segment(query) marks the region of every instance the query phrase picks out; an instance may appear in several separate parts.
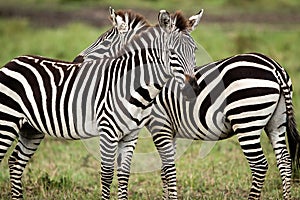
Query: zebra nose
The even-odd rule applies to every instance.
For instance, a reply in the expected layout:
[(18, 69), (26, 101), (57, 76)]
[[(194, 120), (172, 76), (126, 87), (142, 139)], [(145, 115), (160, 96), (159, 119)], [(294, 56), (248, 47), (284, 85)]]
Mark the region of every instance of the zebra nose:
[(186, 83), (184, 87), (182, 89), (182, 93), (184, 97), (188, 100), (190, 100), (197, 97), (199, 95), (200, 91), (199, 84), (198, 86), (196, 78), (189, 75), (186, 75)]

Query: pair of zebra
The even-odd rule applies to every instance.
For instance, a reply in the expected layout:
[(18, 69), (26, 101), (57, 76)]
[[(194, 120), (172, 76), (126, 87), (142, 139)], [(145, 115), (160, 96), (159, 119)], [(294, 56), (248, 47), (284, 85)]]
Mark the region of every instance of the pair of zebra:
[[(162, 159), (162, 177), (164, 188), (164, 198), (177, 199), (176, 172), (174, 159), (175, 149), (174, 141), (176, 137), (211, 141), (229, 138), (236, 134), (252, 171), (253, 181), (248, 199), (259, 199), (268, 165), (260, 144), (260, 135), (264, 128), (273, 146), (283, 183), (283, 197), (289, 200), (292, 169), (292, 164), (298, 171), (300, 154), (299, 149), (300, 139), (297, 131), (292, 104), (292, 83), (285, 70), (273, 60), (261, 54), (241, 54), (199, 67), (195, 67), (195, 55), (196, 45), (189, 33), (199, 24), (203, 10), (186, 20), (179, 11), (172, 15), (162, 10), (159, 14), (157, 26), (150, 26), (144, 18), (131, 12), (116, 12), (110, 9), (113, 27), (101, 36), (89, 47), (77, 56), (72, 63), (35, 56), (23, 56), (13, 59), (0, 70), (0, 155), (1, 161), (14, 140), (18, 138), (18, 143), (9, 159), (12, 199), (22, 199), (21, 179), (24, 168), (46, 134), (67, 139), (79, 139), (100, 136), (102, 199), (109, 199), (116, 154), (118, 158), (118, 199), (127, 199), (127, 188), (130, 171), (130, 164), (140, 128), (146, 125), (152, 134), (154, 142)], [(290, 148), (288, 153), (285, 136), (286, 131)], [(190, 83), (191, 87), (185, 86), (186, 81)]]

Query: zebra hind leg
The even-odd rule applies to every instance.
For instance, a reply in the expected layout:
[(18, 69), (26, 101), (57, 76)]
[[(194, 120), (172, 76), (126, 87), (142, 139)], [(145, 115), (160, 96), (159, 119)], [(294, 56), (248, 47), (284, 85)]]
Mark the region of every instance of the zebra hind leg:
[(21, 180), (23, 172), (29, 160), (35, 152), (37, 149), (40, 143), (43, 139), (45, 135), (29, 127), (29, 125), (22, 128), (19, 137), (17, 144), (13, 152), (9, 158), (8, 162), (10, 171), (11, 190), (12, 192), (12, 199), (22, 199), (23, 197), (22, 188), (22, 184)]
[(132, 161), (133, 152), (135, 148), (137, 141), (138, 137), (137, 135), (138, 131), (134, 133), (133, 133), (122, 138), (122, 139), (118, 144), (118, 154), (117, 152), (118, 158), (117, 157), (118, 167), (117, 171), (118, 181), (118, 199), (124, 199), (124, 200), (128, 199), (128, 184), (130, 173), (131, 159)]
[(168, 182), (166, 178), (166, 176), (164, 170), (161, 169), (161, 178), (163, 186), (163, 198), (161, 199), (167, 200), (169, 195), (168, 190)]
[(14, 141), (18, 136), (19, 132), (19, 128), (16, 123), (2, 120), (0, 120), (0, 164), (8, 150), (12, 145), (12, 144)]
[[(20, 120), (16, 119), (13, 117), (12, 116), (1, 113), (0, 128), (0, 162), (2, 161), (9, 148), (11, 147), (13, 143), (19, 136), (20, 129), (18, 121)], [(21, 196), (22, 198), (22, 195), (14, 195), (17, 196)]]
[(260, 136), (262, 131), (261, 129), (259, 130), (253, 131), (249, 133), (238, 133), (239, 129), (236, 130), (239, 142), (245, 156), (248, 161), (252, 174), (252, 184), (248, 198), (249, 200), (256, 199), (260, 199), (261, 191), (262, 188), (264, 183), (265, 178), (268, 168), (268, 164), (266, 159), (263, 153), (260, 142)]
[(287, 119), (285, 109), (286, 111), (284, 100), (282, 96), (280, 100), (280, 101), (272, 117), (267, 125), (265, 130), (270, 140), (274, 150), (276, 157), (277, 162), (277, 166), (280, 172), (281, 177), (283, 186), (283, 198), (286, 199), (290, 199), (291, 178), (292, 172), (292, 162), (287, 149), (285, 133), (286, 133), (286, 129)]

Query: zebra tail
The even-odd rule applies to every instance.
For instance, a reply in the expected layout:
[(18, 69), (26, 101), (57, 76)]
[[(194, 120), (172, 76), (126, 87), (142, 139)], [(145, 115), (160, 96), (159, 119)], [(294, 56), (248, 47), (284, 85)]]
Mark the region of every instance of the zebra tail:
[[(289, 152), (292, 162), (293, 174), (293, 178), (300, 178), (300, 136), (297, 127), (294, 112), (292, 101), (292, 90), (293, 92), (292, 84), (291, 80), (287, 72), (280, 64), (275, 61), (271, 59), (275, 68), (275, 75), (281, 88), (281, 92), (283, 93), (285, 100), (286, 108), (287, 120), (286, 129), (287, 137)], [(268, 60), (267, 56), (261, 55), (260, 56)]]
[(276, 69), (276, 73), (278, 82), (280, 86), (285, 99), (286, 109), (287, 119), (286, 130), (288, 143), (289, 153), (292, 161), (293, 177), (294, 178), (300, 178), (300, 136), (297, 127), (294, 112), (292, 100), (292, 94), (293, 90), (292, 86), (292, 82), (287, 72), (280, 64), (273, 60), (274, 65)]
[(300, 139), (299, 132), (298, 132), (295, 118), (293, 110), (291, 111), (293, 112), (289, 113), (287, 121), (287, 135), (289, 150), (292, 161), (293, 175), (294, 178), (299, 178), (300, 176)]
[(293, 176), (295, 178), (300, 178), (300, 136), (297, 127), (294, 111), (292, 100), (292, 90), (293, 92), (292, 83), (290, 77), (289, 77), (287, 72), (282, 67), (282, 74), (281, 79), (282, 78), (281, 86), (285, 99), (286, 104), (287, 120), (287, 136), (289, 151), (292, 162)]

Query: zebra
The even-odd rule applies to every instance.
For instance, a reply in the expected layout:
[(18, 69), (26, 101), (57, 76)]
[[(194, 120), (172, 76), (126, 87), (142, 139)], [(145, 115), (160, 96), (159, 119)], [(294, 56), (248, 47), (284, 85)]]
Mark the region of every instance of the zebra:
[[(150, 119), (146, 125), (151, 134), (162, 161), (162, 167), (161, 174), (163, 183), (164, 199), (177, 199), (176, 174), (174, 159), (176, 138), (186, 138), (195, 140), (212, 141), (224, 140), (237, 134), (239, 143), (252, 171), (252, 184), (248, 199), (259, 199), (267, 170), (268, 164), (263, 152), (260, 142), (260, 137), (263, 129), (264, 129), (274, 149), (278, 167), (282, 179), (284, 199), (290, 199), (290, 191), (292, 170), (299, 173), (300, 163), (300, 153), (299, 149), (300, 139), (296, 126), (292, 102), (292, 82), (284, 68), (271, 58), (259, 53), (240, 54), (196, 68), (195, 72), (200, 91), (193, 100), (187, 101), (183, 98), (177, 84), (174, 80), (170, 80), (155, 99)], [(286, 142), (289, 146), (289, 154), (288, 152)], [(287, 141), (285, 136), (287, 132)]]
[(138, 130), (144, 126), (150, 113), (153, 100), (160, 91), (167, 80), (173, 77), (180, 83), (181, 88), (188, 98), (189, 90), (185, 87), (188, 81), (197, 94), (198, 90), (194, 74), (196, 45), (190, 34), (196, 27), (202, 14), (202, 10), (191, 20), (187, 20), (178, 12), (171, 16), (166, 10), (161, 10), (158, 19), (158, 25), (149, 27), (138, 35), (133, 37), (120, 51), (115, 59), (109, 57), (78, 63), (60, 61), (39, 56), (21, 56), (13, 59), (0, 70), (0, 158), (2, 160), (7, 150), (12, 144), (14, 140), (18, 139), (16, 146), (8, 161), (10, 172), (12, 199), (21, 199), (23, 196), (21, 180), (25, 166), (36, 150), (46, 134), (55, 137), (74, 140), (100, 136), (101, 154), (101, 171), (102, 199), (110, 199), (110, 187), (113, 178), (115, 157), (118, 149), (118, 199), (127, 199), (127, 183), (129, 178), (130, 168), (129, 163), (136, 143)]
[[(116, 11), (109, 6), (110, 19), (112, 22), (113, 27), (100, 36), (96, 41), (78, 55), (73, 61), (75, 63), (81, 63), (88, 60), (91, 55), (95, 56), (95, 50), (98, 57), (101, 58), (106, 56), (110, 56), (112, 57), (116, 56), (118, 51), (123, 47), (116, 42), (124, 45), (128, 41), (136, 34), (140, 33), (141, 31), (150, 26), (146, 19), (141, 15), (135, 13), (131, 11), (122, 11), (122, 10), (115, 12)], [(115, 46), (117, 48), (110, 48)]]

